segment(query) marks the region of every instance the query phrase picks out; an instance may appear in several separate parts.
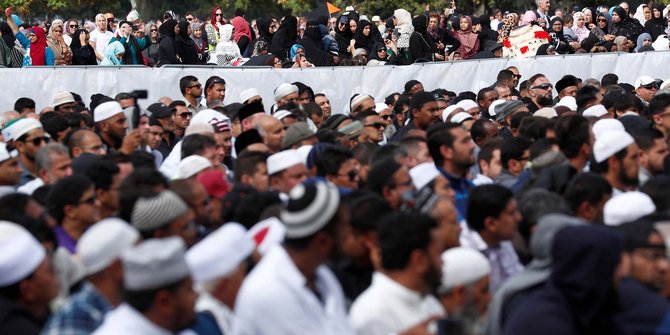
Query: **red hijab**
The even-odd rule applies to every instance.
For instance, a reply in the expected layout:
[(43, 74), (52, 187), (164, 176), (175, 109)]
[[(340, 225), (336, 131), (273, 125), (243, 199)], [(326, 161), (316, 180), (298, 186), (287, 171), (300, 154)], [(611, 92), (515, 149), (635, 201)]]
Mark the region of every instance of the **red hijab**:
[(248, 22), (242, 17), (240, 16), (236, 16), (238, 17), (233, 18), (231, 22), (233, 26), (235, 29), (234, 38), (235, 42), (238, 42), (241, 37), (246, 35), (250, 42), (251, 40), (251, 34)]
[[(223, 12), (220, 6), (216, 6), (218, 7), (214, 7), (211, 14), (211, 24), (215, 27), (217, 27), (217, 23), (216, 12), (217, 10), (221, 10), (222, 14), (224, 13)], [(224, 24), (225, 24), (225, 22), (222, 15), (220, 20), (219, 23)]]
[(47, 46), (46, 35), (44, 29), (40, 27), (35, 27), (31, 29), (36, 36), (36, 42), (31, 42), (30, 47), (30, 54), (33, 67), (34, 66), (42, 66), (46, 65), (45, 50)]

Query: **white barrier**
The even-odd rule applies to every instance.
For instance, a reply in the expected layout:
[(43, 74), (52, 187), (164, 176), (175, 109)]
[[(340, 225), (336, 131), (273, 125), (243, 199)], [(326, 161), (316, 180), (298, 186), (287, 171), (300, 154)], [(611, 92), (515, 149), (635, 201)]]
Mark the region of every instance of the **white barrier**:
[(118, 93), (141, 89), (148, 89), (149, 99), (140, 104), (145, 107), (163, 96), (182, 99), (178, 85), (179, 79), (186, 75), (195, 75), (203, 84), (209, 76), (218, 75), (227, 81), (226, 103), (237, 102), (240, 91), (254, 86), (261, 92), (268, 111), (273, 101), (273, 89), (282, 83), (300, 81), (312, 87), (315, 92), (325, 92), (330, 99), (335, 113), (346, 110), (350, 97), (355, 93), (371, 94), (379, 103), (392, 92), (401, 92), (406, 81), (413, 79), (421, 81), (427, 90), (442, 88), (457, 92), (470, 90), (476, 93), (478, 89), (492, 84), (500, 70), (510, 65), (518, 66), (523, 80), (537, 73), (543, 73), (554, 83), (567, 73), (583, 78), (600, 78), (607, 73), (616, 73), (622, 82), (633, 83), (641, 74), (663, 79), (670, 78), (670, 69), (667, 65), (670, 58), (670, 52), (650, 52), (639, 54), (622, 54), (614, 53), (540, 57), (518, 60), (496, 59), (438, 63), (426, 63), (407, 66), (338, 67), (299, 69), (246, 68), (177, 67), (152, 68), (134, 67), (49, 67), (17, 69), (0, 69), (0, 111), (11, 110), (16, 99), (25, 96), (36, 100), (38, 110), (51, 104), (52, 95), (60, 91), (67, 90), (79, 93), (88, 104), (91, 94), (98, 93), (113, 96)]

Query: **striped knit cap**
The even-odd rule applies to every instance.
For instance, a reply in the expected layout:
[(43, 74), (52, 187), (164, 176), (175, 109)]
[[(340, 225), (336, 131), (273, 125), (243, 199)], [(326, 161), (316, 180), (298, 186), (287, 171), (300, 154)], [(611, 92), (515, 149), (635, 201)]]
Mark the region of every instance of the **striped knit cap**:
[(139, 231), (151, 231), (165, 226), (171, 223), (177, 218), (187, 213), (188, 208), (185, 202), (177, 195), (170, 190), (166, 190), (153, 197), (142, 197), (138, 199), (133, 209), (131, 217), (131, 222)]

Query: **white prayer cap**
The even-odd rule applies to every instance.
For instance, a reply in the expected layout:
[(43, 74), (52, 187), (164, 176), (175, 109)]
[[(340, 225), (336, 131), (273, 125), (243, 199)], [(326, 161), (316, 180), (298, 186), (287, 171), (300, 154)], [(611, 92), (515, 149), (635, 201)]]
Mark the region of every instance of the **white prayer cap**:
[(34, 272), (42, 262), (46, 256), (45, 250), (33, 235), (20, 225), (6, 221), (0, 221), (0, 287), (4, 287), (12, 285), (24, 279)]
[(475, 119), (468, 113), (464, 112), (459, 112), (453, 116), (452, 117), (450, 121), (450, 123), (460, 124), (465, 121), (469, 119), (471, 120)]
[(56, 107), (67, 103), (71, 103), (75, 102), (73, 95), (69, 92), (68, 91), (64, 91), (62, 92), (56, 93), (53, 97), (53, 106)]
[(123, 109), (119, 103), (115, 101), (110, 101), (101, 104), (97, 106), (93, 112), (94, 118), (94, 122), (100, 122), (108, 119), (120, 113), (123, 113)]
[(287, 204), (280, 212), (280, 219), (286, 226), (286, 238), (300, 238), (309, 236), (314, 234), (327, 225), (336, 213), (340, 203), (340, 196), (338, 188), (332, 183), (325, 181), (318, 181), (312, 184), (297, 184), (289, 193), (290, 198)]
[(253, 97), (257, 96), (259, 97), (261, 96), (259, 91), (255, 88), (250, 88), (241, 92), (239, 96), (240, 100), (241, 103), (245, 103), (245, 102)]
[(126, 19), (132, 23), (140, 18), (139, 12), (135, 9), (132, 9), (127, 16)]
[(637, 191), (633, 191), (631, 192), (626, 192), (613, 197), (605, 203), (604, 210), (604, 222), (606, 225), (615, 226), (636, 220), (646, 215), (651, 214), (657, 210), (652, 200), (647, 194)]
[(12, 158), (17, 157), (18, 153), (15, 149), (10, 152), (9, 151), (8, 152), (6, 143), (1, 143), (0, 141), (0, 163), (4, 162)]
[(31, 131), (35, 129), (42, 128), (42, 124), (38, 120), (31, 118), (24, 118), (20, 119), (11, 125), (9, 131), (9, 138), (5, 138), (5, 141), (12, 139), (16, 141), (24, 135)]
[(608, 131), (625, 131), (624, 125), (619, 120), (615, 119), (601, 119), (596, 121), (592, 127), (592, 131), (596, 140), (598, 139), (600, 135)]
[(449, 116), (457, 110), (461, 109), (463, 108), (457, 105), (451, 105), (447, 107), (446, 107), (444, 111), (442, 113), (442, 119), (445, 123), (449, 121)]
[(287, 110), (282, 110), (276, 111), (273, 116), (277, 119), (280, 120), (288, 116), (295, 116), (294, 114)]
[(178, 166), (178, 170), (176, 179), (187, 179), (206, 169), (212, 167), (211, 162), (206, 158), (202, 156), (198, 155), (191, 155), (181, 160)]
[(668, 87), (669, 85), (670, 87), (670, 79), (665, 79), (667, 80), (663, 81), (659, 89), (664, 89)]
[(224, 121), (230, 119), (222, 113), (212, 109), (204, 109), (193, 116), (189, 124), (198, 124), (200, 123), (213, 125), (212, 121)]
[(118, 218), (108, 218), (98, 222), (85, 231), (77, 243), (77, 251), (85, 268), (87, 275), (91, 275), (100, 271), (111, 265), (113, 261), (119, 258), (124, 251), (132, 247), (136, 242), (140, 240), (140, 235), (138, 231), (128, 223)]
[(561, 98), (557, 104), (555, 105), (558, 106), (563, 106), (567, 107), (572, 111), (576, 111), (577, 109), (577, 105), (576, 100), (574, 97), (570, 96), (566, 96), (562, 98)]
[(133, 209), (131, 216), (131, 222), (139, 231), (151, 231), (165, 226), (171, 223), (179, 217), (187, 213), (188, 209), (187, 205), (180, 197), (170, 190), (164, 190), (157, 195), (150, 197), (140, 197), (137, 201)]
[(585, 110), (584, 110), (582, 115), (585, 117), (593, 117), (600, 118), (600, 117), (608, 114), (608, 112), (606, 108), (601, 104), (597, 104), (590, 107)]
[(286, 234), (286, 227), (277, 217), (271, 217), (255, 224), (247, 233), (251, 239), (255, 242), (258, 251), (262, 256), (274, 246), (279, 245), (283, 242)]
[(294, 149), (291, 149), (279, 152), (272, 155), (267, 158), (267, 162), (268, 175), (272, 175), (276, 173), (284, 170), (297, 164), (303, 164), (303, 159), (301, 155)]
[(507, 100), (502, 99), (498, 99), (491, 103), (491, 104), (488, 109), (489, 114), (490, 116), (494, 116), (496, 115), (495, 108), (497, 106), (507, 101)]
[(295, 85), (286, 83), (283, 83), (276, 88), (274, 92), (274, 97), (275, 101), (278, 101), (290, 94), (293, 93), (297, 93), (299, 92), (299, 88)]
[(368, 95), (362, 94), (361, 94), (357, 96), (351, 101), (351, 112), (352, 112), (358, 108), (363, 102), (369, 99), (372, 100), (372, 97)]
[(166, 285), (175, 283), (189, 277), (189, 268), (185, 259), (185, 246), (183, 241), (178, 236), (158, 239), (149, 239), (135, 246), (124, 251), (121, 257), (124, 270), (124, 288), (128, 290), (136, 291), (156, 289)]
[[(215, 133), (213, 125), (205, 123), (190, 123), (188, 127), (186, 128), (184, 137), (185, 136), (186, 137), (193, 134), (212, 135)], [(180, 143), (182, 142), (177, 142)]]
[(413, 182), (417, 191), (421, 189), (435, 179), (440, 173), (433, 162), (427, 162), (414, 166), (409, 172)]
[(556, 117), (558, 117), (558, 115), (555, 109), (550, 107), (545, 107), (536, 111), (533, 115), (533, 116), (542, 117), (549, 119)]
[(296, 149), (298, 153), (303, 158), (303, 162), (306, 166), (308, 156), (313, 147), (312, 145), (304, 145)]
[(635, 80), (633, 87), (636, 89), (640, 88), (642, 86), (648, 85), (654, 82), (656, 80), (650, 76), (644, 75), (639, 77)]
[(380, 16), (376, 15), (374, 15), (371, 20), (371, 22), (380, 22), (381, 20), (380, 21)]
[(466, 111), (473, 108), (477, 108), (479, 107), (477, 103), (474, 101), (470, 99), (465, 99), (458, 102), (457, 105), (462, 108)]
[(383, 103), (376, 103), (375, 105), (375, 109), (378, 113), (385, 109), (389, 108), (387, 104)]
[(237, 223), (226, 223), (189, 249), (186, 255), (186, 260), (189, 266), (194, 281), (201, 283), (206, 283), (216, 279), (228, 277), (255, 249), (255, 244), (251, 238), (246, 233), (246, 229), (241, 225)]
[(454, 247), (443, 252), (441, 256), (443, 264), (442, 271), (441, 290), (448, 291), (459, 285), (468, 285), (473, 283), (490, 274), (491, 270), (491, 266), (487, 258), (480, 252), (471, 248), (465, 247)]
[(624, 131), (606, 131), (596, 138), (593, 150), (594, 157), (597, 163), (600, 163), (606, 160), (613, 155), (624, 149), (635, 142), (631, 135)]

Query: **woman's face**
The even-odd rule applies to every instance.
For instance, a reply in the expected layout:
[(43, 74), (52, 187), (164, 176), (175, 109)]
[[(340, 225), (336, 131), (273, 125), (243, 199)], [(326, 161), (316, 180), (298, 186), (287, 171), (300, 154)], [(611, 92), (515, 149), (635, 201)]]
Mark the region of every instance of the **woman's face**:
[(180, 32), (180, 29), (178, 25), (175, 25), (174, 29), (174, 33), (177, 34), (181, 33)]
[(70, 33), (68, 34), (73, 34), (79, 27), (79, 26), (77, 22), (73, 20), (72, 20), (68, 22), (67, 31)]
[(98, 29), (102, 31), (105, 31), (107, 27), (107, 21), (104, 16), (100, 15), (96, 20), (96, 24)]
[(296, 51), (296, 55), (304, 55), (304, 49), (300, 48), (299, 47)]
[(58, 40), (59, 39), (62, 37), (63, 31), (63, 27), (61, 26), (57, 26), (52, 29), (53, 37)]
[(586, 10), (585, 12), (584, 10), (584, 21), (588, 23), (591, 23), (592, 21), (592, 14), (590, 10)]
[(355, 33), (357, 29), (357, 22), (355, 20), (351, 20), (350, 19), (349, 24), (350, 31)]
[(563, 26), (561, 22), (557, 21), (552, 24), (552, 30), (555, 32), (562, 32), (563, 28)]
[(601, 16), (597, 18), (598, 27), (602, 29), (606, 28), (607, 24), (607, 22), (606, 18)]
[(645, 38), (643, 41), (642, 45), (644, 46), (648, 46), (652, 45), (652, 42), (651, 38)]
[(85, 34), (85, 43), (88, 44), (90, 39), (90, 34), (91, 33), (87, 32)]
[(363, 29), (363, 35), (365, 36), (369, 36), (370, 34), (370, 27), (369, 25), (364, 28)]
[(192, 29), (190, 25), (189, 25), (187, 29), (187, 34), (190, 36), (192, 33)]
[(612, 22), (615, 23), (619, 23), (621, 20), (620, 16), (615, 12), (613, 12), (612, 17)]
[(654, 18), (661, 18), (662, 12), (661, 13), (658, 9), (654, 8), (653, 10), (653, 14)]
[(282, 63), (280, 59), (275, 57), (274, 63), (273, 66), (275, 68), (282, 68)]
[(455, 53), (453, 56), (453, 60), (462, 60), (462, 57), (460, 53)]
[(217, 22), (223, 22), (223, 18), (222, 11), (221, 9), (217, 9), (215, 13), (216, 21)]
[(200, 38), (202, 35), (202, 29), (200, 28), (196, 28), (193, 34), (196, 38)]
[(643, 9), (643, 13), (645, 20), (650, 20), (651, 18), (651, 11), (649, 7), (644, 7)]
[(125, 53), (123, 52), (122, 52), (118, 54), (117, 53), (116, 58), (120, 61), (122, 61)]
[(387, 48), (380, 48), (376, 51), (379, 59), (386, 59), (387, 54), (386, 49)]
[(155, 39), (157, 36), (158, 35), (157, 30), (158, 29), (156, 25), (152, 25), (150, 28), (150, 37), (153, 39)]
[(469, 24), (467, 19), (465, 18), (461, 18), (460, 21), (460, 29), (463, 31), (467, 31), (469, 28)]
[(37, 37), (35, 33), (30, 32), (28, 35), (28, 37), (31, 43), (36, 43), (37, 41)]
[(577, 25), (579, 28), (583, 28), (584, 27), (584, 23), (585, 23), (584, 17), (580, 16), (576, 18)]

